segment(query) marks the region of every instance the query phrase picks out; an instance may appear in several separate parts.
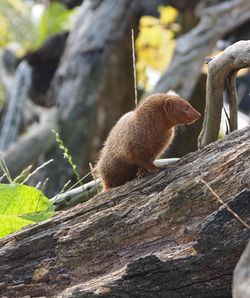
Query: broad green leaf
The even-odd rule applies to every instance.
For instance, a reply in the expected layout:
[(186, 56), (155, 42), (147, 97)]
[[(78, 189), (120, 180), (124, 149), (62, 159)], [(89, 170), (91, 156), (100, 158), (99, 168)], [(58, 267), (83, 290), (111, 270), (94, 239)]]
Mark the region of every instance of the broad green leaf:
[(77, 10), (68, 10), (63, 4), (56, 2), (52, 2), (45, 10), (41, 18), (37, 32), (37, 44), (40, 45), (50, 36), (54, 34), (58, 33), (64, 30), (68, 30), (72, 28), (74, 22), (71, 21), (71, 15), (72, 17), (75, 13), (76, 15)]
[(3, 237), (7, 236), (7, 235), (16, 231), (30, 224), (34, 224), (35, 223), (34, 221), (26, 220), (14, 215), (0, 215), (0, 238)]
[(13, 215), (22, 215), (42, 211), (49, 207), (50, 203), (48, 199), (38, 190), (32, 187), (24, 185), (16, 184), (0, 184), (0, 214)]
[(54, 208), (48, 198), (44, 196), (42, 192), (32, 187), (24, 185), (18, 184), (0, 184), (0, 237), (6, 236), (10, 233), (14, 232), (27, 225), (42, 221), (48, 218), (53, 215)]
[(35, 213), (27, 214), (20, 216), (21, 218), (32, 221), (36, 222), (40, 222), (45, 220), (51, 217), (54, 213), (53, 211), (45, 211), (43, 212), (39, 212)]

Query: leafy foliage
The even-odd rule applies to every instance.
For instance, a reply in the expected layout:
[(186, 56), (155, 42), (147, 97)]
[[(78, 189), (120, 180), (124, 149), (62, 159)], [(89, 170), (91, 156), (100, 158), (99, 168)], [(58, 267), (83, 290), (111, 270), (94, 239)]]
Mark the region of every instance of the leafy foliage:
[(76, 10), (67, 10), (64, 5), (58, 2), (52, 2), (49, 7), (46, 8), (41, 18), (37, 31), (37, 45), (41, 45), (46, 39), (47, 37), (57, 33), (63, 30), (68, 30), (72, 27), (73, 23), (74, 17)]
[(7, 0), (1, 2), (0, 11), (0, 47), (4, 47), (10, 42), (15, 42), (21, 44), (25, 47), (28, 47), (27, 41), (31, 39), (32, 33), (30, 30), (32, 27), (30, 16), (30, 8), (24, 1), (18, 0)]
[(4, 47), (8, 45), (8, 43), (13, 42), (19, 45), (21, 49), (20, 49), (18, 54), (21, 55), (29, 49), (33, 49), (38, 47), (50, 36), (63, 30), (70, 30), (73, 26), (78, 9), (68, 10), (62, 3), (54, 2), (47, 6), (42, 6), (40, 3), (40, 14), (34, 16), (34, 10), (38, 10), (38, 6), (37, 3), (31, 1), (27, 2), (19, 0), (8, 0), (6, 1), (2, 1), (0, 8), (0, 47)]
[(138, 83), (141, 88), (146, 89), (150, 87), (148, 83), (148, 73), (151, 69), (156, 72), (161, 72), (166, 69), (170, 62), (172, 58), (175, 47), (175, 31), (173, 23), (178, 15), (178, 11), (174, 8), (170, 6), (160, 6), (159, 9), (160, 15), (160, 19), (150, 16), (145, 16), (141, 18), (139, 28), (140, 32), (136, 41), (137, 63)]
[(47, 197), (44, 196), (41, 191), (29, 186), (17, 184), (0, 184), (0, 237), (3, 237), (18, 230), (23, 227), (27, 225), (36, 223), (46, 219), (50, 217), (54, 212), (53, 207)]

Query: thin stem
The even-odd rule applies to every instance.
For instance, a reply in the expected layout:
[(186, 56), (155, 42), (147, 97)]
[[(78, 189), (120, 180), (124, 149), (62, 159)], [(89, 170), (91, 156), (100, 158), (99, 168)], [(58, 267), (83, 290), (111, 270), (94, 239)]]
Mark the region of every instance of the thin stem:
[(136, 69), (136, 65), (135, 50), (134, 35), (134, 31), (135, 30), (131, 29), (131, 36), (132, 48), (132, 52), (133, 68), (134, 84), (135, 100), (135, 106), (137, 106), (138, 102), (137, 90), (137, 86)]
[(55, 160), (51, 159), (49, 160), (38, 167), (26, 177), (22, 183), (22, 184), (26, 183), (29, 179), (41, 169), (43, 168), (54, 161)]

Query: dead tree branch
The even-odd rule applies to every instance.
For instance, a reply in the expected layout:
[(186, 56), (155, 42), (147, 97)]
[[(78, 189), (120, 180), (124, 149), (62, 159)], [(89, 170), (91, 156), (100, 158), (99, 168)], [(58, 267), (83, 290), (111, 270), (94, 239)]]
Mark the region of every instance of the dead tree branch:
[(238, 69), (237, 69), (230, 72), (226, 80), (226, 86), (229, 102), (229, 111), (230, 127), (230, 131), (237, 130), (238, 126), (238, 98), (236, 88), (236, 80)]
[(240, 41), (227, 48), (224, 52), (213, 59), (208, 65), (208, 71), (206, 95), (206, 105), (203, 126), (198, 142), (200, 148), (201, 148), (210, 143), (215, 141), (218, 137), (221, 119), (221, 114), (223, 106), (223, 94), (225, 83), (228, 77), (229, 90), (230, 106), (230, 121), (234, 130), (237, 126), (237, 99), (235, 87), (235, 82), (237, 71), (242, 68), (250, 67), (250, 41)]

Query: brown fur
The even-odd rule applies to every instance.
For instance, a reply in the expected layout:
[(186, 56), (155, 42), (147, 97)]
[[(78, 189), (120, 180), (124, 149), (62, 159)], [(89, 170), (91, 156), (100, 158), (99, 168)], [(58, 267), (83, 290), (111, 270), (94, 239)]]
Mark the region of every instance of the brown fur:
[(100, 157), (96, 167), (98, 175), (101, 179), (103, 184), (104, 190), (121, 185), (131, 180), (136, 177), (138, 172), (153, 172), (158, 169), (153, 162), (157, 157), (163, 153), (170, 144), (174, 135), (174, 127), (179, 124), (191, 123), (199, 118), (200, 114), (185, 100), (177, 96), (162, 94), (155, 94), (146, 99), (144, 102), (133, 111), (122, 116), (111, 131), (100, 154)]

